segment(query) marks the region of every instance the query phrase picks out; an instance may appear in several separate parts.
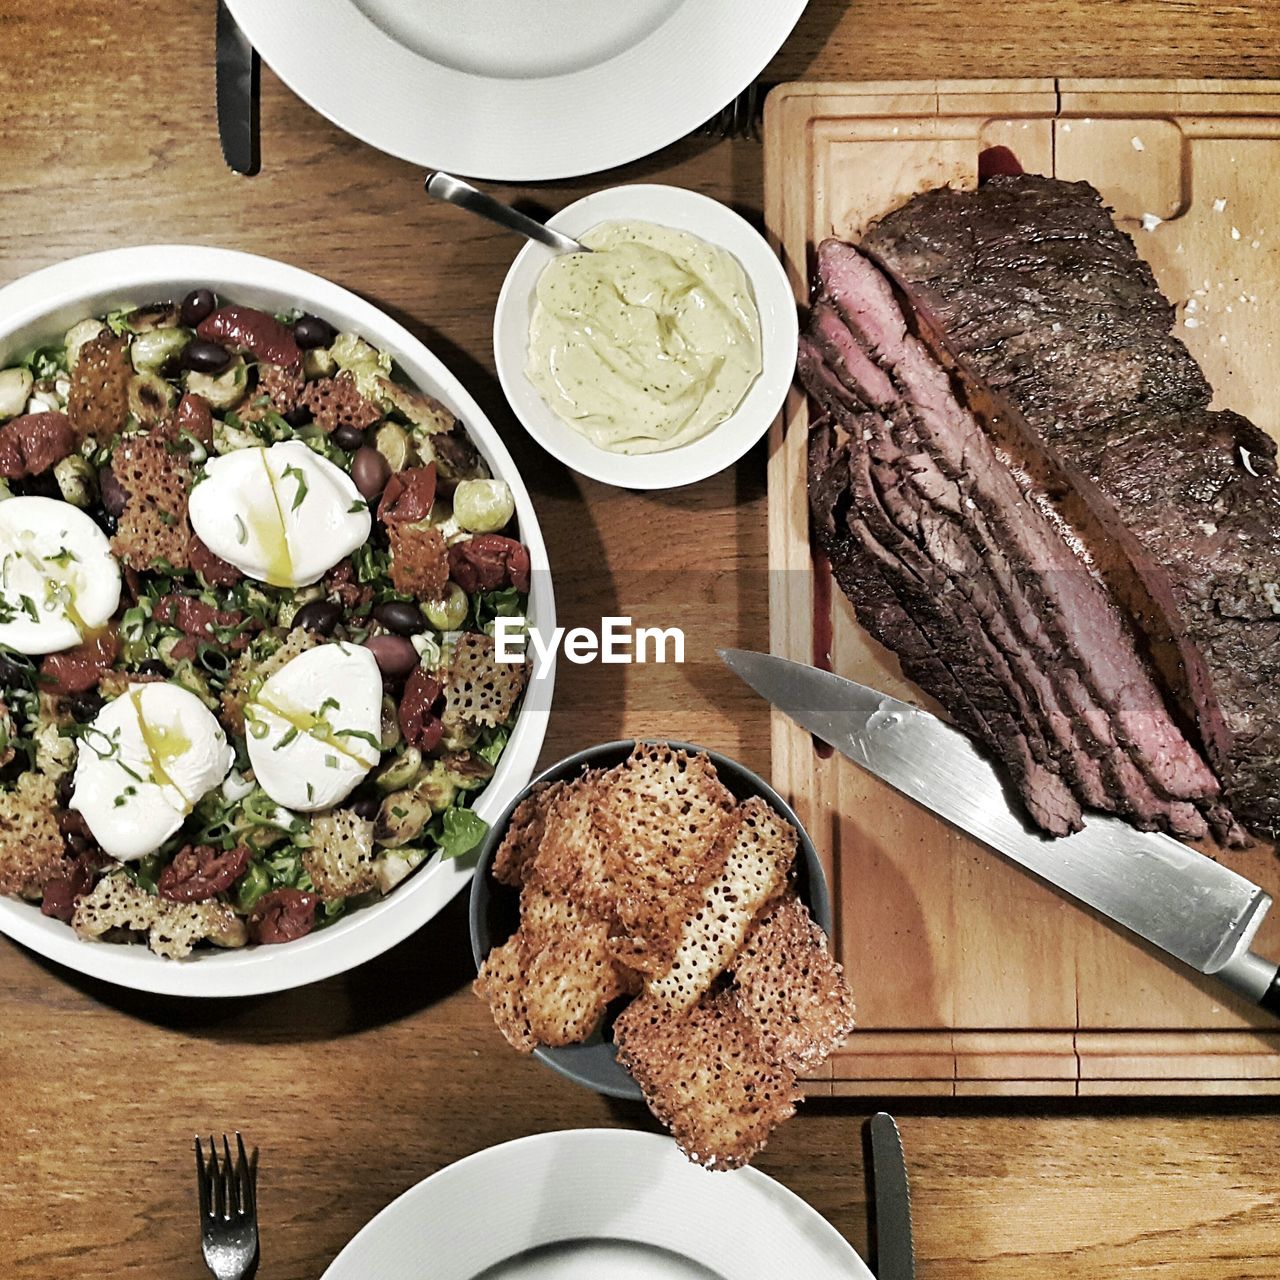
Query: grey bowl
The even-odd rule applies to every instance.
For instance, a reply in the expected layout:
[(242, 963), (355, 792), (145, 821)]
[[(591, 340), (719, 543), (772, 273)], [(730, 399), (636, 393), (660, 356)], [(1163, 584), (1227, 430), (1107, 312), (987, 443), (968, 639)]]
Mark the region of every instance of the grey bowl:
[[(636, 744), (635, 740), (622, 740), (587, 748), (564, 759), (534, 778), (494, 823), (480, 854), (470, 891), (470, 934), (474, 961), (478, 970), (489, 950), (507, 941), (519, 924), (519, 891), (494, 880), (489, 869), (516, 806), (539, 784), (569, 779), (590, 768), (608, 768), (624, 761)], [(762, 798), (796, 828), (800, 840), (794, 875), (796, 889), (817, 923), (830, 935), (832, 926), (830, 900), (825, 876), (812, 842), (791, 808), (771, 785), (736, 761), (708, 748), (664, 738), (650, 738), (643, 741), (664, 742), (680, 750), (705, 753), (713, 762), (722, 782), (740, 801), (755, 796)], [(534, 1049), (534, 1056), (566, 1078), (602, 1094), (619, 1099), (643, 1100), (639, 1086), (618, 1062), (610, 1036), (611, 1021), (624, 1002), (606, 1014), (603, 1025), (588, 1041), (568, 1047)]]

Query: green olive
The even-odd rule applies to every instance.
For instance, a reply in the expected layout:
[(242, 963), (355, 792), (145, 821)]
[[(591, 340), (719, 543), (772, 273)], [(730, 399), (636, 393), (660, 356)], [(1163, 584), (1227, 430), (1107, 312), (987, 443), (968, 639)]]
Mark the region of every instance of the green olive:
[(304, 377), (309, 381), (333, 376), (338, 370), (338, 365), (331, 352), (328, 348), (311, 348), (303, 352), (303, 369)]
[(453, 514), (462, 528), (475, 533), (491, 533), (502, 529), (511, 519), (514, 513), (514, 501), (510, 488), (504, 481), (493, 479), (467, 479), (459, 482), (453, 496)]
[(421, 600), (420, 606), (431, 625), (440, 631), (450, 631), (459, 629), (463, 625), (469, 609), (469, 598), (459, 585), (451, 581), (446, 586), (445, 596), (438, 600)]

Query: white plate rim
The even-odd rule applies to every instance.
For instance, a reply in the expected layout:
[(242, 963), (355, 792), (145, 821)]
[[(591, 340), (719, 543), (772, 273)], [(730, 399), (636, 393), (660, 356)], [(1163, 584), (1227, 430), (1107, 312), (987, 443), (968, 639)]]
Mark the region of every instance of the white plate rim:
[[(212, 246), (171, 244), (133, 246), (80, 256), (40, 269), (0, 289), (0, 351), (13, 336), (49, 318), (49, 331), (59, 332), (52, 316), (71, 313), (81, 300), (108, 295), (128, 304), (143, 301), (146, 288), (182, 282), (213, 285), (244, 298), (267, 293), (339, 318), (391, 353), (414, 379), (427, 386), (462, 419), (494, 471), (511, 484), (523, 540), (529, 548), (532, 566), (531, 611), (537, 631), (549, 635), (555, 624), (554, 598), (546, 550), (528, 490), (500, 436), (465, 387), (420, 340), (370, 302), (329, 280), (276, 259)], [(363, 964), (408, 937), (442, 910), (472, 878), (473, 858), (427, 866), (385, 898), (328, 928), (286, 945), (209, 952), (178, 961), (157, 957), (145, 947), (81, 941), (67, 924), (41, 916), (39, 906), (0, 896), (0, 931), (46, 958), (82, 974), (136, 990), (175, 996), (210, 997), (263, 995), (319, 981)], [(493, 779), (473, 807), (491, 823), (532, 775), (546, 731), (554, 684), (553, 668), (529, 686), (522, 711)]]
[[(469, 73), (426, 58), (386, 33), (349, 0), (227, 0), (235, 18), (261, 56), (291, 90), (334, 124), (365, 142), (411, 163), (493, 180), (532, 181), (568, 178), (611, 168), (657, 151), (710, 119), (763, 71), (799, 20), (808, 0), (686, 0), (654, 30), (629, 48), (581, 70), (551, 76), (514, 78)], [(341, 49), (345, 65), (339, 75), (325, 49)]]
[(583, 476), (630, 490), (674, 489), (698, 482), (735, 464), (763, 437), (779, 413), (793, 381), (798, 345), (798, 318), (793, 287), (784, 266), (763, 235), (731, 207), (697, 191), (665, 184), (633, 183), (601, 189), (567, 205), (548, 220), (550, 227), (576, 237), (602, 222), (632, 218), (686, 230), (734, 254), (751, 283), (762, 326), (763, 371), (733, 416), (705, 436), (675, 450), (627, 456), (600, 448), (556, 417), (524, 372), (529, 322), (537, 278), (552, 252), (530, 241), (516, 255), (501, 287), (494, 317), (493, 340), (496, 369), (507, 401), (526, 431), (550, 454)]
[[(325, 1271), (322, 1280), (361, 1280), (369, 1274), (396, 1280), (399, 1273), (387, 1270), (386, 1250), (397, 1237), (428, 1238), (423, 1250), (439, 1280), (466, 1280), (488, 1267), (540, 1245), (579, 1239), (620, 1239), (667, 1248), (720, 1274), (724, 1236), (714, 1231), (735, 1206), (745, 1214), (730, 1224), (754, 1268), (725, 1274), (725, 1280), (745, 1280), (750, 1275), (804, 1275), (806, 1280), (873, 1280), (872, 1273), (841, 1234), (806, 1201), (756, 1168), (711, 1173), (689, 1162), (669, 1137), (634, 1130), (596, 1128), (538, 1133), (486, 1148), (444, 1167), (398, 1196), (356, 1234)], [(449, 1270), (450, 1260), (439, 1251), (452, 1240), (461, 1250), (456, 1262), (468, 1270)], [(655, 1188), (665, 1201), (647, 1200), (638, 1208), (636, 1190)], [(459, 1216), (449, 1208), (452, 1198), (471, 1204), (470, 1212)], [(494, 1206), (493, 1222), (478, 1221), (480, 1205)], [(538, 1174), (554, 1179), (549, 1204)], [(775, 1232), (780, 1225), (794, 1227), (789, 1239), (778, 1239)], [(718, 1201), (723, 1205), (719, 1215), (704, 1210)], [(770, 1256), (784, 1261), (778, 1268), (768, 1266)], [(443, 1222), (441, 1236), (428, 1237)]]

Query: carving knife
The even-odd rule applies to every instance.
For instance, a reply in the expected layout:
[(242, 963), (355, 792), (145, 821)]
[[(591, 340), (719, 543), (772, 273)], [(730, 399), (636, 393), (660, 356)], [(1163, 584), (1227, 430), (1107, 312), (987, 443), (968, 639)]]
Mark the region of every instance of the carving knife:
[(873, 1193), (873, 1215), (876, 1250), (876, 1280), (914, 1280), (915, 1273), (910, 1191), (901, 1138), (895, 1122), (889, 1114), (880, 1111), (872, 1116), (869, 1123)]
[(216, 107), (220, 143), (224, 160), (233, 171), (246, 175), (256, 174), (259, 168), (258, 103), (258, 65), (256, 53), (223, 0), (218, 0), (216, 16), (216, 57), (215, 61)]
[(800, 726), (891, 786), (1040, 878), (1200, 972), (1218, 978), (1234, 991), (1280, 1017), (1280, 975), (1276, 964), (1254, 953), (1250, 947), (1273, 900), (1265, 891), (1237, 873), (1166, 835), (1139, 831), (1117, 818), (1090, 813), (1084, 830), (1066, 837), (1047, 837), (1027, 825), (998, 768), (967, 735), (922, 710), (837, 675), (779, 657), (742, 650), (720, 650), (721, 657), (740, 678)]

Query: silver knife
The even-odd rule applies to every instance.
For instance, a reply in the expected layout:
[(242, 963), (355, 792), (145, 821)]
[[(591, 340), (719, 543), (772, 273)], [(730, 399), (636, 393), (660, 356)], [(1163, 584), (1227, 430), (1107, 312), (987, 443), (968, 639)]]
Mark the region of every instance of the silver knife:
[(218, 0), (216, 18), (216, 106), (220, 143), (224, 160), (233, 171), (246, 175), (258, 173), (259, 163), (257, 104), (258, 65), (256, 53), (223, 0)]
[(871, 1151), (876, 1269), (877, 1280), (914, 1280), (915, 1274), (910, 1191), (901, 1138), (895, 1122), (889, 1114), (880, 1111), (872, 1116), (869, 1123)]
[(1280, 1017), (1280, 977), (1277, 966), (1249, 949), (1273, 900), (1261, 887), (1167, 835), (1139, 832), (1121, 819), (1091, 813), (1082, 832), (1053, 839), (1030, 828), (1011, 799), (1000, 771), (968, 736), (922, 710), (837, 675), (771, 655), (739, 650), (720, 650), (721, 659), (751, 687), (808, 731), (893, 787), (1070, 896), (1120, 924), (1199, 972), (1216, 977), (1235, 991)]

